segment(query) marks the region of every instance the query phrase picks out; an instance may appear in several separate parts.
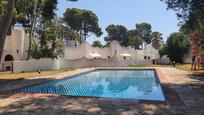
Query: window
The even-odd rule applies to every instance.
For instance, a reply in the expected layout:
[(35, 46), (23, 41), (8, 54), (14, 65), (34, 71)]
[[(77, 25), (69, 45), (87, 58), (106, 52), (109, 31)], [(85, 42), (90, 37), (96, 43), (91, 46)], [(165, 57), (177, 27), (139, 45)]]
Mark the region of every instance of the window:
[(151, 59), (149, 55), (148, 57), (149, 61)]
[(147, 56), (144, 56), (144, 59), (147, 59)]

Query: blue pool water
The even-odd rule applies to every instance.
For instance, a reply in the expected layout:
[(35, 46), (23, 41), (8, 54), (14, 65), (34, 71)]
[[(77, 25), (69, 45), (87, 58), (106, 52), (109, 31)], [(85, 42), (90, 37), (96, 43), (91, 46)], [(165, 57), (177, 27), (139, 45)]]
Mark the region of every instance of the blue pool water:
[(91, 97), (112, 98), (132, 99), (141, 100), (146, 100), (165, 101), (165, 100), (161, 86), (156, 74), (155, 70), (96, 70), (94, 71), (78, 75), (68, 78), (62, 80), (58, 80), (38, 85), (20, 90), (20, 92), (27, 93), (33, 93), (52, 94), (56, 94), (70, 96), (84, 96)]

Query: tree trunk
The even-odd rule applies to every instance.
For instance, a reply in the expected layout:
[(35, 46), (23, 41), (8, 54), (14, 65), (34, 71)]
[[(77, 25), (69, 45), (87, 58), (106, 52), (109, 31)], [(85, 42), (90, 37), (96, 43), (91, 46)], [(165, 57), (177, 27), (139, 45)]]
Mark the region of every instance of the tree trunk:
[(33, 13), (31, 21), (31, 26), (29, 34), (29, 47), (28, 51), (27, 60), (31, 59), (30, 58), (30, 53), (32, 46), (32, 39), (34, 35), (34, 33), (33, 29), (35, 28), (36, 18), (36, 13), (38, 2), (38, 0), (35, 0), (34, 6)]
[(80, 39), (79, 43), (80, 42), (81, 45), (83, 37), (82, 35), (82, 31), (79, 32)]
[(7, 34), (13, 18), (13, 14), (14, 8), (15, 0), (9, 0), (7, 4), (7, 9), (3, 17), (2, 18), (1, 20), (0, 18), (0, 28), (1, 26), (0, 31), (0, 63), (2, 58), (4, 47), (4, 46)]
[(200, 50), (202, 51), (200, 51), (201, 55), (200, 53), (201, 57), (202, 68), (203, 66), (204, 68), (204, 33), (201, 33), (201, 39), (200, 37), (201, 41), (200, 45), (201, 43), (201, 46)]

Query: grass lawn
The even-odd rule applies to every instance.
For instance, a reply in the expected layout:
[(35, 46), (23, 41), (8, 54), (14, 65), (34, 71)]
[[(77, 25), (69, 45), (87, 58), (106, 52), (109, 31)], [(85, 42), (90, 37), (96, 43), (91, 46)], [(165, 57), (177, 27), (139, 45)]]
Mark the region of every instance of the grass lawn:
[[(187, 71), (192, 71), (191, 68), (191, 64), (178, 64), (177, 63), (176, 68), (179, 69)], [(200, 70), (204, 70), (204, 68), (202, 67), (200, 67)]]
[[(192, 71), (191, 68), (191, 64), (176, 64), (176, 68), (182, 70), (188, 71)], [(148, 64), (150, 65), (142, 66), (129, 66), (131, 67), (138, 68), (151, 67), (174, 67), (171, 65), (158, 65)], [(200, 71), (201, 69), (203, 72), (204, 68), (200, 67)]]
[[(0, 79), (10, 79), (10, 80), (14, 79), (27, 78), (31, 78), (35, 77), (44, 76), (52, 74), (59, 73), (72, 70), (74, 69), (67, 68), (65, 69), (55, 70), (43, 71), (39, 74), (38, 72), (34, 72), (18, 73), (13, 74), (9, 73), (0, 73)], [(176, 64), (176, 68), (179, 69), (187, 71), (191, 71), (191, 64)], [(138, 68), (153, 67), (173, 67), (169, 65), (157, 65), (149, 64), (151, 65), (143, 66), (130, 66), (130, 68)], [(204, 68), (200, 68), (203, 70), (204, 70)]]
[(12, 79), (10, 80), (14, 79), (27, 78), (31, 78), (35, 77), (44, 76), (57, 73), (68, 71), (72, 70), (74, 69), (67, 69), (69, 68), (65, 69), (55, 70), (41, 71), (40, 75), (38, 72), (32, 72), (20, 73), (10, 74), (12, 73), (7, 73), (3, 74), (5, 73), (0, 73), (0, 79)]
[(160, 65), (148, 64), (150, 65), (142, 66), (128, 66), (131, 68), (139, 68), (152, 67), (173, 67), (170, 65)]

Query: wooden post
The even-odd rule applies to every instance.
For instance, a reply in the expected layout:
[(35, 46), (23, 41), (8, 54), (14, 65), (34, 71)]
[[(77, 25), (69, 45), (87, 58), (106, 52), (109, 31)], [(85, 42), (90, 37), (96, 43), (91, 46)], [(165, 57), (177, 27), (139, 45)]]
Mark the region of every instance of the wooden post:
[(4, 71), (4, 65), (2, 61), (2, 71)]
[(13, 60), (12, 63), (12, 75), (14, 73), (13, 68), (14, 67), (13, 64)]

